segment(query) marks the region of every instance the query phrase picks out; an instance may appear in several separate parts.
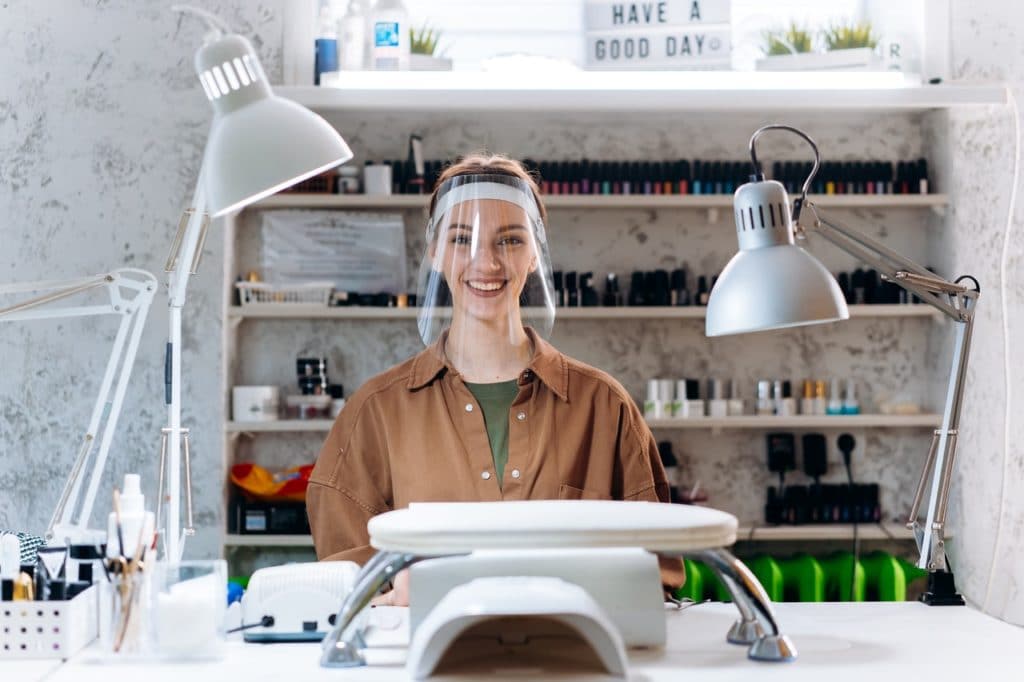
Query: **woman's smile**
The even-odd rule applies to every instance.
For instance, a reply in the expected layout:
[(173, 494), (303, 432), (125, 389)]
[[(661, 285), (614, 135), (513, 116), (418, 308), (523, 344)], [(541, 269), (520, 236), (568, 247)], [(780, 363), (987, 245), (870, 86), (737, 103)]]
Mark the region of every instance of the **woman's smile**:
[(492, 279), (494, 278), (484, 279), (475, 278), (466, 280), (467, 287), (473, 295), (486, 298), (498, 296), (503, 292), (507, 285), (508, 280), (504, 279)]

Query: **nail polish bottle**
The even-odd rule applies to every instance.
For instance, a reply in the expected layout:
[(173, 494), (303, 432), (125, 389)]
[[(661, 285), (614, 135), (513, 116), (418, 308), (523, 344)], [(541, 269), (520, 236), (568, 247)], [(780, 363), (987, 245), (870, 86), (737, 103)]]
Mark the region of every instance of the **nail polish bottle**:
[(683, 195), (690, 194), (690, 186), (691, 173), (690, 164), (688, 160), (681, 160), (678, 177), (678, 193)]
[(676, 386), (677, 399), (681, 399), (681, 417), (686, 418), (699, 418), (705, 416), (705, 406), (704, 402), (700, 397), (700, 382), (694, 378), (677, 381)]
[(549, 163), (545, 161), (540, 161), (537, 166), (540, 177), (540, 186), (542, 194), (548, 195), (551, 194), (550, 179), (550, 167)]
[(665, 407), (660, 398), (660, 379), (650, 379), (647, 383), (647, 395), (643, 405), (643, 411), (646, 419), (661, 419), (665, 417)]
[[(782, 162), (774, 161), (772, 167), (771, 179), (779, 182), (783, 182), (783, 169)], [(819, 172), (819, 176), (822, 174)]]
[(800, 403), (800, 415), (811, 415), (815, 414), (814, 387), (814, 382), (810, 380), (804, 380), (802, 384), (802, 395)]
[(597, 307), (599, 304), (599, 296), (597, 291), (593, 286), (593, 272), (585, 272), (580, 275), (580, 305), (583, 307)]
[(570, 194), (576, 195), (580, 194), (582, 190), (581, 175), (581, 166), (580, 162), (572, 162), (569, 164), (570, 172)]
[(645, 277), (643, 272), (639, 271), (635, 271), (631, 273), (630, 286), (628, 297), (628, 306), (641, 306), (646, 305), (644, 293), (645, 289), (644, 284)]
[(561, 190), (562, 194), (572, 194), (573, 164), (569, 160), (564, 160), (560, 162), (561, 182), (562, 180)]
[(672, 271), (671, 276), (671, 298), (670, 305), (675, 306), (687, 306), (691, 304), (689, 292), (686, 285), (686, 271), (681, 268)]
[(696, 304), (702, 306), (706, 306), (709, 298), (709, 292), (707, 284), (707, 280), (705, 276), (698, 276), (698, 283), (696, 295)]
[(591, 163), (587, 158), (583, 158), (579, 163), (579, 192), (582, 194), (591, 194)]
[(728, 416), (728, 400), (726, 399), (725, 386), (724, 382), (720, 379), (708, 379), (708, 389), (707, 412), (708, 416), (723, 418)]
[(783, 397), (782, 384), (783, 384), (782, 380), (772, 380), (772, 390), (771, 397), (773, 413), (777, 415), (782, 415), (783, 406), (782, 403)]
[(695, 160), (693, 164), (693, 173), (691, 183), (691, 192), (695, 195), (699, 195), (703, 193), (702, 179), (703, 169), (703, 163), (699, 160)]
[(601, 195), (611, 195), (612, 179), (612, 166), (610, 162), (606, 161), (601, 161)]
[(860, 414), (860, 406), (856, 394), (856, 382), (853, 378), (848, 378), (845, 383), (845, 387), (842, 405), (842, 414), (847, 415), (855, 415)]
[(922, 158), (917, 161), (917, 177), (918, 183), (917, 188), (917, 192), (921, 194), (929, 194), (929, 183), (927, 165), (926, 159)]
[(566, 303), (566, 293), (564, 287), (563, 271), (553, 271), (552, 275), (555, 294), (555, 305), (558, 307), (564, 307)]
[(576, 271), (565, 272), (566, 304), (569, 307), (579, 307), (579, 302), (578, 275)]
[(821, 416), (825, 415), (827, 411), (826, 388), (825, 382), (821, 380), (816, 380), (814, 386), (814, 409), (813, 414)]
[(852, 293), (850, 285), (850, 278), (848, 273), (844, 272), (840, 272), (837, 276), (837, 282), (847, 304), (852, 303)]
[(651, 293), (651, 299), (650, 304), (656, 306), (666, 306), (670, 305), (671, 297), (671, 288), (669, 274), (666, 270), (658, 269), (653, 272), (652, 281), (652, 285), (649, 290)]
[(826, 410), (826, 415), (839, 415), (843, 414), (843, 404), (841, 398), (839, 378), (830, 380), (829, 397)]
[(796, 402), (792, 395), (792, 388), (790, 380), (783, 380), (781, 390), (781, 399), (777, 407), (777, 414), (781, 416), (796, 416)]
[(858, 267), (852, 274), (850, 280), (852, 298), (851, 303), (861, 305), (867, 303), (867, 286), (868, 272)]
[(745, 412), (745, 408), (744, 401), (739, 392), (739, 385), (734, 379), (730, 379), (728, 387), (728, 397), (727, 412), (728, 416), (742, 416)]
[(602, 305), (606, 307), (616, 307), (622, 305), (617, 276), (615, 273), (609, 273), (606, 277), (605, 290)]
[(870, 304), (879, 304), (885, 302), (882, 291), (880, 275), (877, 270), (871, 269), (866, 271), (867, 275), (865, 279), (865, 303)]
[(759, 380), (757, 384), (757, 393), (756, 414), (760, 416), (774, 415), (774, 404), (772, 400), (772, 382), (769, 380)]

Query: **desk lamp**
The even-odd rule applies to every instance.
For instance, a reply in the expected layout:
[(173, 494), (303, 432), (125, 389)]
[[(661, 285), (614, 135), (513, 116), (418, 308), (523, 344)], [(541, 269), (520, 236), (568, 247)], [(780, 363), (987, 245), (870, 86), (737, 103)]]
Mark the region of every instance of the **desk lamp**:
[[(204, 10), (186, 5), (175, 5), (172, 10), (199, 16), (210, 28), (195, 56), (195, 67), (202, 87), (215, 112), (191, 206), (183, 213), (167, 262), (170, 329), (165, 362), (165, 401), (168, 407), (168, 426), (163, 429), (157, 523), (161, 527), (161, 502), (167, 501), (167, 519), (164, 530), (164, 556), (173, 561), (182, 557), (182, 537), (194, 534), (191, 510), (189, 432), (181, 427), (181, 318), (189, 276), (197, 271), (210, 217), (220, 217), (352, 159), (352, 152), (337, 131), (322, 118), (302, 106), (274, 95), (251, 43), (241, 36), (229, 34), (228, 29), (216, 16)], [(182, 444), (185, 455), (186, 493), (186, 522), (180, 529), (179, 497)]]
[[(929, 571), (927, 590), (921, 600), (930, 605), (962, 605), (944, 550), (944, 530), (976, 301), (981, 290), (976, 279), (967, 275), (949, 282), (855, 230), (823, 217), (806, 195), (821, 162), (816, 143), (801, 130), (787, 125), (767, 125), (755, 131), (749, 143), (753, 174), (750, 182), (741, 186), (733, 195), (739, 250), (720, 275), (707, 304), (706, 336), (717, 336), (808, 325), (847, 319), (850, 313), (836, 281), (820, 262), (795, 243), (794, 236), (804, 239), (807, 232), (814, 232), (880, 272), (883, 279), (896, 284), (948, 316), (955, 325), (954, 349), (941, 426), (935, 433), (906, 523), (913, 532), (920, 554), (918, 566)], [(754, 148), (759, 137), (769, 130), (786, 130), (799, 136), (813, 148), (814, 165), (791, 209), (783, 184), (766, 179)], [(919, 511), (926, 490), (930, 490), (926, 522), (919, 521)], [(806, 229), (799, 219), (806, 208), (814, 218)]]

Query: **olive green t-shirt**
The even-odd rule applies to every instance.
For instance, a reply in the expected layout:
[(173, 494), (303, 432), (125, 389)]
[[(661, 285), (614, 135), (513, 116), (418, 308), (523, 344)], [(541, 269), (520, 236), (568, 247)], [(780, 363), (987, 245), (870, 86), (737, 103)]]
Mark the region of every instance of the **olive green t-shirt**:
[(465, 383), (467, 387), (477, 400), (482, 410), (495, 468), (498, 485), (502, 485), (504, 469), (508, 459), (509, 411), (519, 389), (517, 380), (493, 383)]

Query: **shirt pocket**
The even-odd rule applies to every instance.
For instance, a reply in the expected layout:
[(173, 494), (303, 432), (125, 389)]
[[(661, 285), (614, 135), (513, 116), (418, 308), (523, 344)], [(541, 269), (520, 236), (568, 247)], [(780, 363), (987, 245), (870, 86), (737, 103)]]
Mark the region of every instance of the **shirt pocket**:
[(608, 493), (589, 489), (583, 489), (565, 484), (561, 484), (558, 493), (558, 499), (563, 500), (612, 500), (612, 496)]

